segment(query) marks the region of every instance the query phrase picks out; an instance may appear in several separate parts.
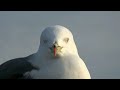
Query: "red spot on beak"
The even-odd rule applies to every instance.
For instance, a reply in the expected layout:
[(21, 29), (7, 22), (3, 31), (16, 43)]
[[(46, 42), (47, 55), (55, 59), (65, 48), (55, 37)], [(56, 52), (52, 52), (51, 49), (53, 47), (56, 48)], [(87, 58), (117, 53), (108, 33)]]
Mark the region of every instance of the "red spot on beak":
[(54, 47), (54, 56), (56, 56), (56, 47)]

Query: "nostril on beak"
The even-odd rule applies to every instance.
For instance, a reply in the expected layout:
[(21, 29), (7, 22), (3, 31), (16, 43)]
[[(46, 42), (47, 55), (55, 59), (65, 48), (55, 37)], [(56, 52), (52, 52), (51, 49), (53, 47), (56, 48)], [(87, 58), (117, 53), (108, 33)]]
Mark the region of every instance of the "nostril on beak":
[(53, 45), (54, 48), (57, 46)]

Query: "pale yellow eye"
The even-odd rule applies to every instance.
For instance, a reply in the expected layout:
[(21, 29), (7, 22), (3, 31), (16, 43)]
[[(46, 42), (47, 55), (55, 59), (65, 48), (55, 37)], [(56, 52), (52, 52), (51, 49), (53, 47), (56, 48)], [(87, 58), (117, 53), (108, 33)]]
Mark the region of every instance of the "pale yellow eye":
[(70, 38), (65, 38), (63, 39), (65, 43), (68, 43), (69, 39)]

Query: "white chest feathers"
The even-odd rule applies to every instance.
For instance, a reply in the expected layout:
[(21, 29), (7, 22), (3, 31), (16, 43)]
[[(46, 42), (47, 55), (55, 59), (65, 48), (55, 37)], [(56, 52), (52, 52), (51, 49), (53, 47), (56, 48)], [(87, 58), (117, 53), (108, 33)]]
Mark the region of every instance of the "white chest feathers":
[[(30, 72), (28, 72), (24, 75), (28, 75), (28, 74), (34, 79), (90, 79), (90, 75), (88, 70), (85, 64), (80, 58), (76, 57), (72, 57), (68, 58), (70, 57), (67, 57), (59, 59), (51, 60), (48, 62), (46, 62), (43, 66), (42, 64), (39, 70), (33, 70)], [(38, 61), (37, 64), (39, 64)], [(35, 64), (34, 62), (33, 64)]]

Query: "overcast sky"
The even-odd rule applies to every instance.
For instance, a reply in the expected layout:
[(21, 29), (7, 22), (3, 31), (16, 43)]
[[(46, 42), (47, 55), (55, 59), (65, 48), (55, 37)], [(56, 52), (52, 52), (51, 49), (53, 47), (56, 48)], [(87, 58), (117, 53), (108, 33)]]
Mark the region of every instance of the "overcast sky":
[(43, 29), (48, 26), (55, 25), (62, 25), (70, 29), (73, 34), (74, 38), (76, 42), (80, 57), (83, 59), (87, 66), (90, 72), (93, 79), (105, 79), (109, 78), (110, 79), (120, 79), (120, 49), (120, 12), (118, 11), (0, 11), (0, 64), (8, 60), (15, 58), (27, 56), (33, 53), (37, 52), (39, 46), (40, 36)]

